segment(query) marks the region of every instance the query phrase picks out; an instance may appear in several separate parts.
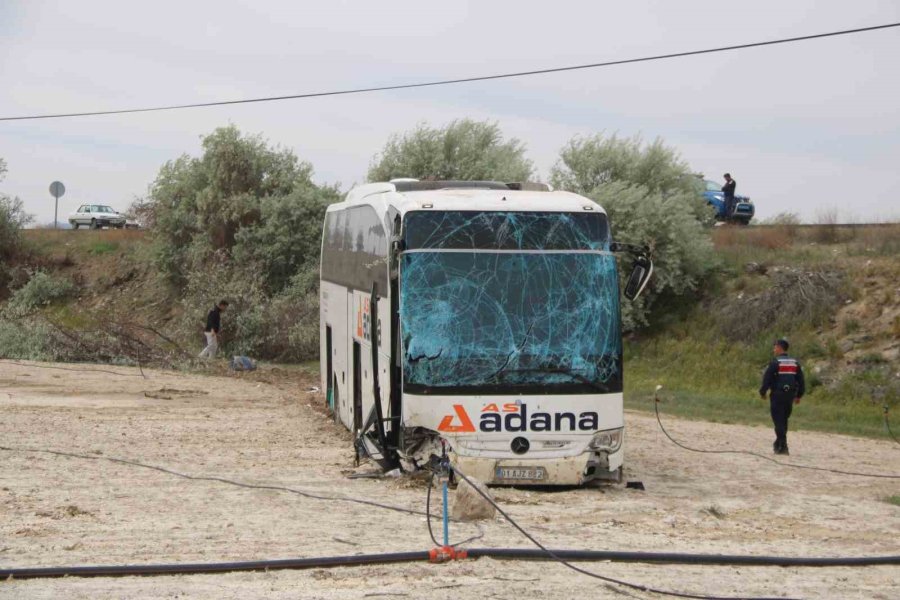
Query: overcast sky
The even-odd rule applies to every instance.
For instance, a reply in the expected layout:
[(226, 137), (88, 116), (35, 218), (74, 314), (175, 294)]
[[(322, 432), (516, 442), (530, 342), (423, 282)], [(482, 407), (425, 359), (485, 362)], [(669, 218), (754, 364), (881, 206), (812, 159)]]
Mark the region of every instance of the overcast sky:
[[(693, 168), (718, 181), (726, 170), (738, 180), (738, 192), (753, 197), (760, 218), (791, 210), (809, 221), (834, 208), (844, 221), (900, 219), (900, 28), (796, 44), (529, 78), (350, 96), (143, 114), (0, 123), (0, 153), (10, 169), (0, 191), (21, 197), (40, 222), (52, 222), (53, 202), (47, 187), (56, 178), (68, 187), (59, 207), (61, 221), (82, 202), (100, 202), (124, 210), (134, 196), (143, 195), (163, 163), (184, 153), (198, 155), (201, 136), (229, 122), (291, 149), (314, 165), (317, 180), (349, 187), (364, 180), (371, 159), (390, 135), (423, 121), (436, 125), (465, 117), (496, 120), (508, 136), (523, 139), (542, 177), (547, 177), (562, 145), (574, 135), (601, 132), (660, 137), (677, 148)], [(411, 82), (561, 66), (728, 45), (900, 21), (900, 3), (887, 0), (814, 0), (726, 2), (720, 0), (556, 2), (394, 2), (217, 0), (212, 2), (158, 0), (151, 2), (0, 0), (0, 116), (97, 110), (246, 98)]]

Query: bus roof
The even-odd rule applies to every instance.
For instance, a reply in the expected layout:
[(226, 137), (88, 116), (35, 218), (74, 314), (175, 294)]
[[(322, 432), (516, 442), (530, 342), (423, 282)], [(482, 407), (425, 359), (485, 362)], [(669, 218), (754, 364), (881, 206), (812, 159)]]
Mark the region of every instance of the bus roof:
[(563, 191), (524, 191), (512, 189), (505, 186), (518, 184), (499, 184), (495, 182), (415, 182), (435, 187), (443, 183), (452, 185), (435, 189), (417, 189), (421, 186), (401, 185), (406, 182), (367, 184), (355, 187), (347, 195), (344, 202), (329, 205), (328, 212), (335, 211), (355, 206), (366, 205), (373, 207), (382, 217), (391, 207), (401, 215), (413, 210), (484, 211), (516, 211), (571, 212), (593, 211), (605, 214), (602, 207), (593, 201), (580, 195)]

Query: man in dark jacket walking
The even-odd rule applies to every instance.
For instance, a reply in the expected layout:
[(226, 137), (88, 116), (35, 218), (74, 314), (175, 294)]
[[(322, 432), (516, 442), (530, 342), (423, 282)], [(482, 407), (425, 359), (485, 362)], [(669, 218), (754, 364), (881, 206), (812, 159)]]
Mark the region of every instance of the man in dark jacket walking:
[(732, 218), (735, 207), (735, 199), (736, 181), (731, 177), (730, 173), (725, 173), (724, 176), (726, 182), (721, 189), (724, 195), (725, 215), (726, 221)]
[(779, 339), (774, 344), (773, 351), (774, 357), (765, 372), (759, 393), (763, 400), (770, 391), (770, 409), (776, 435), (776, 439), (773, 445), (774, 454), (788, 455), (787, 435), (788, 421), (791, 414), (793, 404), (797, 404), (805, 393), (805, 382), (801, 365), (797, 360), (787, 355), (789, 344), (786, 339)]
[(206, 346), (200, 354), (200, 358), (214, 358), (218, 349), (218, 339), (221, 328), (221, 313), (225, 311), (230, 304), (225, 300), (221, 300), (208, 314), (204, 334), (206, 338)]

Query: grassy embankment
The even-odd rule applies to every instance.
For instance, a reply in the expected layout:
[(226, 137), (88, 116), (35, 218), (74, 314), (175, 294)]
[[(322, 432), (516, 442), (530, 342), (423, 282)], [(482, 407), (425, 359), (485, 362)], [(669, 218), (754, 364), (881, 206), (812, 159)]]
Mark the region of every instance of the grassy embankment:
[[(771, 424), (767, 402), (757, 396), (762, 372), (771, 356), (772, 341), (782, 335), (792, 340), (792, 354), (801, 360), (805, 368), (808, 393), (794, 411), (790, 427), (886, 439), (881, 406), (892, 406), (893, 428), (900, 429), (900, 362), (897, 357), (900, 341), (900, 310), (897, 286), (900, 274), (900, 226), (888, 225), (870, 229), (717, 229), (712, 236), (724, 262), (720, 285), (708, 299), (637, 339), (626, 342), (626, 408), (652, 411), (655, 385), (663, 384), (661, 411), (684, 417), (727, 423)], [(771, 283), (771, 272), (788, 268), (810, 272), (823, 271), (844, 273), (847, 294), (821, 323), (796, 322), (780, 327), (760, 327), (753, 335), (735, 341), (721, 325), (735, 322), (722, 316), (746, 309), (746, 300), (764, 293)], [(754, 263), (750, 273), (746, 265)]]
[(113, 313), (153, 312), (145, 307), (163, 291), (152, 274), (150, 245), (146, 243), (146, 231), (109, 229), (96, 231), (86, 230), (30, 230), (25, 232), (25, 239), (32, 259), (30, 268), (46, 271), (74, 282), (79, 292), (77, 296), (61, 302), (50, 303), (44, 310), (45, 315), (61, 325), (78, 329), (98, 326)]

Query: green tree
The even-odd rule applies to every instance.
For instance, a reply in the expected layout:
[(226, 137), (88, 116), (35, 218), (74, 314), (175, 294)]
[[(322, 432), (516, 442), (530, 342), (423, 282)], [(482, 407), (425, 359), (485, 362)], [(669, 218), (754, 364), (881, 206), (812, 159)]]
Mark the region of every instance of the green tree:
[(525, 157), (526, 146), (516, 138), (506, 140), (496, 123), (464, 119), (454, 121), (441, 129), (422, 124), (407, 133), (393, 135), (379, 154), (374, 157), (368, 173), (368, 181), (387, 181), (393, 178), (410, 177), (421, 179), (454, 180), (495, 180), (508, 182), (529, 180), (534, 173), (533, 163)]
[[(26, 213), (21, 199), (0, 193), (0, 294), (6, 289), (10, 273), (9, 266), (11, 260), (21, 248), (21, 229), (33, 221), (33, 216)], [(0, 183), (5, 178), (7, 167), (5, 160), (0, 157)]]
[(693, 191), (694, 187), (690, 180), (691, 171), (687, 163), (682, 160), (675, 149), (668, 147), (658, 138), (649, 144), (645, 144), (640, 136), (625, 138), (614, 135), (606, 137), (602, 133), (587, 137), (574, 137), (560, 152), (560, 158), (551, 174), (551, 180), (555, 186), (579, 193), (591, 192), (606, 183), (619, 182), (644, 186), (651, 192), (670, 193), (676, 191)]
[[(712, 211), (704, 202), (697, 188), (697, 179), (675, 150), (658, 139), (645, 145), (639, 137), (624, 138), (599, 135), (573, 138), (561, 151), (560, 159), (551, 172), (551, 181), (555, 187), (583, 194), (596, 200), (608, 213), (614, 240), (622, 242), (648, 245), (651, 249), (655, 268), (653, 278), (642, 296), (635, 303), (625, 302), (622, 307), (624, 328), (633, 330), (647, 325), (655, 317), (662, 317), (663, 309), (670, 310), (679, 303), (693, 301), (700, 286), (715, 273), (718, 263), (706, 226), (712, 222)], [(623, 257), (620, 268), (623, 279), (629, 272), (630, 261)]]
[(242, 228), (237, 234), (232, 255), (236, 261), (253, 263), (264, 273), (268, 289), (278, 291), (290, 285), (291, 279), (306, 268), (317, 266), (321, 245), (324, 208), (329, 204), (340, 200), (340, 195), (335, 187), (302, 187), (290, 194), (265, 199), (260, 205), (260, 221), (256, 226)]
[[(156, 242), (159, 268), (176, 282), (181, 282), (188, 271), (204, 264), (213, 253), (220, 252), (229, 255), (236, 244), (239, 233), (262, 225), (263, 214), (270, 211), (268, 205), (290, 203), (286, 198), (318, 198), (318, 214), (323, 214), (325, 207), (334, 194), (333, 188), (325, 188), (326, 194), (312, 182), (312, 165), (299, 160), (290, 150), (270, 147), (261, 136), (243, 136), (234, 125), (218, 129), (202, 140), (203, 154), (198, 159), (185, 155), (164, 165), (150, 188), (147, 203)], [(294, 265), (297, 257), (283, 257)], [(318, 256), (305, 256), (313, 261)], [(289, 253), (291, 247), (282, 246)]]
[[(650, 246), (654, 265), (654, 274), (644, 293), (634, 302), (622, 302), (623, 327), (627, 330), (636, 330), (649, 324), (652, 319), (662, 319), (664, 311), (671, 310), (680, 304), (692, 304), (697, 297), (697, 291), (716, 271), (719, 265), (707, 228), (689, 211), (684, 209), (684, 199), (680, 194), (664, 198), (644, 187), (623, 182), (615, 182), (602, 185), (588, 195), (607, 210), (614, 239), (620, 242)], [(630, 260), (625, 256), (620, 256), (620, 274), (622, 281), (629, 274)]]
[(184, 308), (182, 330), (185, 336), (197, 334), (207, 311), (218, 299), (227, 298), (231, 302), (223, 331), (227, 343), (225, 349), (264, 358), (295, 360), (310, 358), (318, 349), (318, 285), (317, 271), (322, 224), (326, 206), (340, 198), (334, 186), (319, 186), (312, 181), (313, 167), (285, 149), (270, 146), (261, 136), (243, 136), (234, 126), (222, 127), (203, 139), (201, 157), (184, 156), (164, 164), (140, 208), (152, 228), (158, 267), (174, 286)]
[(674, 148), (668, 146), (659, 138), (648, 144), (639, 136), (624, 138), (617, 135), (607, 136), (598, 134), (588, 137), (576, 137), (569, 141), (560, 152), (560, 158), (551, 171), (551, 183), (557, 188), (588, 195), (608, 183), (623, 183), (643, 187), (651, 194), (658, 194), (662, 199), (678, 195), (685, 208), (689, 210), (704, 224), (713, 224), (714, 214), (703, 199), (698, 185), (700, 181)]

